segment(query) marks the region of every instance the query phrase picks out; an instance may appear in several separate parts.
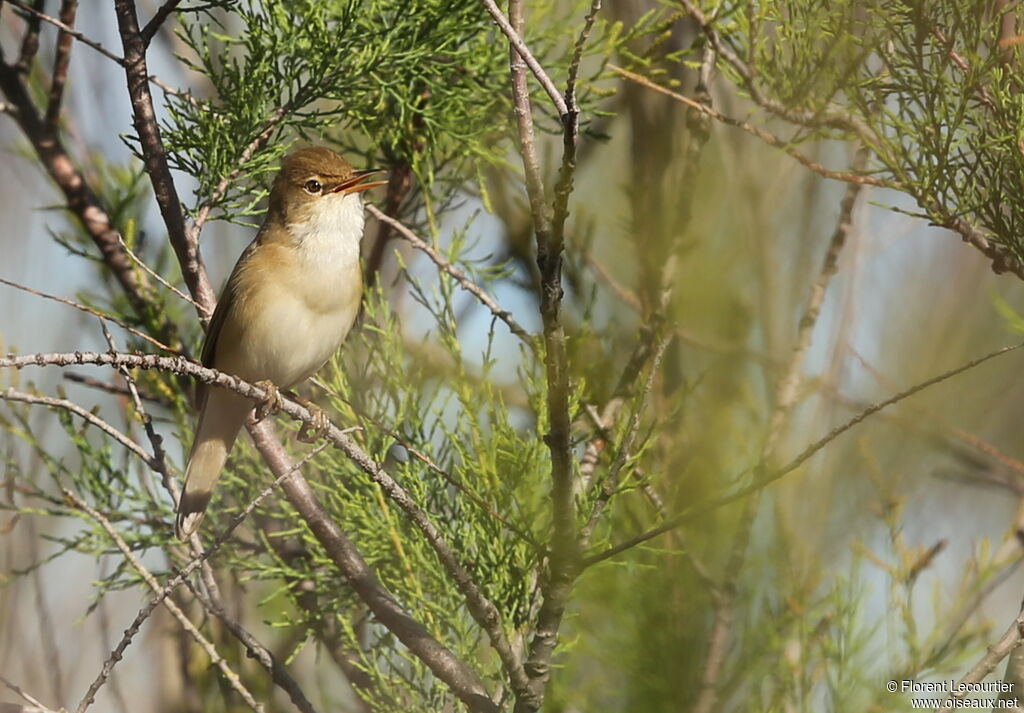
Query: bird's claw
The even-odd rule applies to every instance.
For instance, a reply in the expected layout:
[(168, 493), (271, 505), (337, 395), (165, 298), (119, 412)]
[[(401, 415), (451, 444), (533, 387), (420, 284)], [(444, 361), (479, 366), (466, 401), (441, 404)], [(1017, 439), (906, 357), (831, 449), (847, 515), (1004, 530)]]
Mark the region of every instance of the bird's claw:
[(325, 436), (330, 429), (331, 423), (325, 411), (315, 404), (303, 398), (298, 398), (299, 402), (310, 412), (311, 418), (311, 422), (304, 422), (297, 436), (298, 440), (304, 443), (313, 443), (319, 438)]
[(279, 388), (269, 380), (262, 380), (254, 383), (266, 392), (265, 397), (257, 402), (255, 410), (255, 421), (260, 422), (269, 415), (276, 413), (281, 409), (283, 402)]

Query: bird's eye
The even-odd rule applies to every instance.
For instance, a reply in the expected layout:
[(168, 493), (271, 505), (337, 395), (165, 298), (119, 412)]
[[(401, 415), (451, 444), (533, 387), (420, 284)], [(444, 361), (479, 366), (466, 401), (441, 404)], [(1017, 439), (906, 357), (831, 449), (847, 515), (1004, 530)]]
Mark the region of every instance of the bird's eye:
[(304, 188), (308, 193), (313, 194), (317, 194), (321, 193), (322, 189), (322, 184), (318, 180), (314, 179), (310, 179), (304, 184)]

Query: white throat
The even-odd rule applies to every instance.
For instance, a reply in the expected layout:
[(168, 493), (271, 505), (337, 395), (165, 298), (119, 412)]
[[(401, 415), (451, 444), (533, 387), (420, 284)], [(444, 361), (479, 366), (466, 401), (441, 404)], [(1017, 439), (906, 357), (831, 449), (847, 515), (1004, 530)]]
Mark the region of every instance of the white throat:
[(303, 219), (287, 224), (289, 233), (296, 243), (303, 258), (319, 265), (340, 264), (357, 264), (364, 225), (364, 212), (360, 194), (327, 194), (310, 204)]

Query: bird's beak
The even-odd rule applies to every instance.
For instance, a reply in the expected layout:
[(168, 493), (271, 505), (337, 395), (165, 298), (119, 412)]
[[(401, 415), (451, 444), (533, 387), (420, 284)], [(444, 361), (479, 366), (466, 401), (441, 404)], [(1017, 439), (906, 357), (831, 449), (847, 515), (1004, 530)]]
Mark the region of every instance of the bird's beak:
[(364, 182), (369, 176), (383, 172), (383, 169), (374, 169), (355, 170), (352, 177), (342, 182), (331, 191), (333, 193), (339, 193), (352, 194), (362, 192), (379, 186), (386, 185), (387, 181)]

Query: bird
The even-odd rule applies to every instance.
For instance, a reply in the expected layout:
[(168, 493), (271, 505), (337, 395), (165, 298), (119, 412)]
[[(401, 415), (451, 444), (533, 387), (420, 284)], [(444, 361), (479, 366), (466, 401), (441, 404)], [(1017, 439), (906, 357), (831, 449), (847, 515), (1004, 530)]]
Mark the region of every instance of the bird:
[[(203, 365), (264, 386), (270, 401), (279, 399), (278, 389), (289, 389), (317, 372), (338, 350), (355, 321), (362, 298), (360, 244), (365, 223), (361, 192), (387, 183), (366, 180), (380, 169), (355, 170), (340, 154), (325, 146), (298, 149), (285, 157), (270, 190), (266, 217), (256, 236), (240, 256), (227, 281), (210, 322), (201, 356)], [(198, 529), (232, 447), (254, 404), (229, 388), (200, 384), (197, 390), (198, 421), (185, 473), (185, 483), (178, 503), (175, 529), (177, 537), (186, 542)]]

